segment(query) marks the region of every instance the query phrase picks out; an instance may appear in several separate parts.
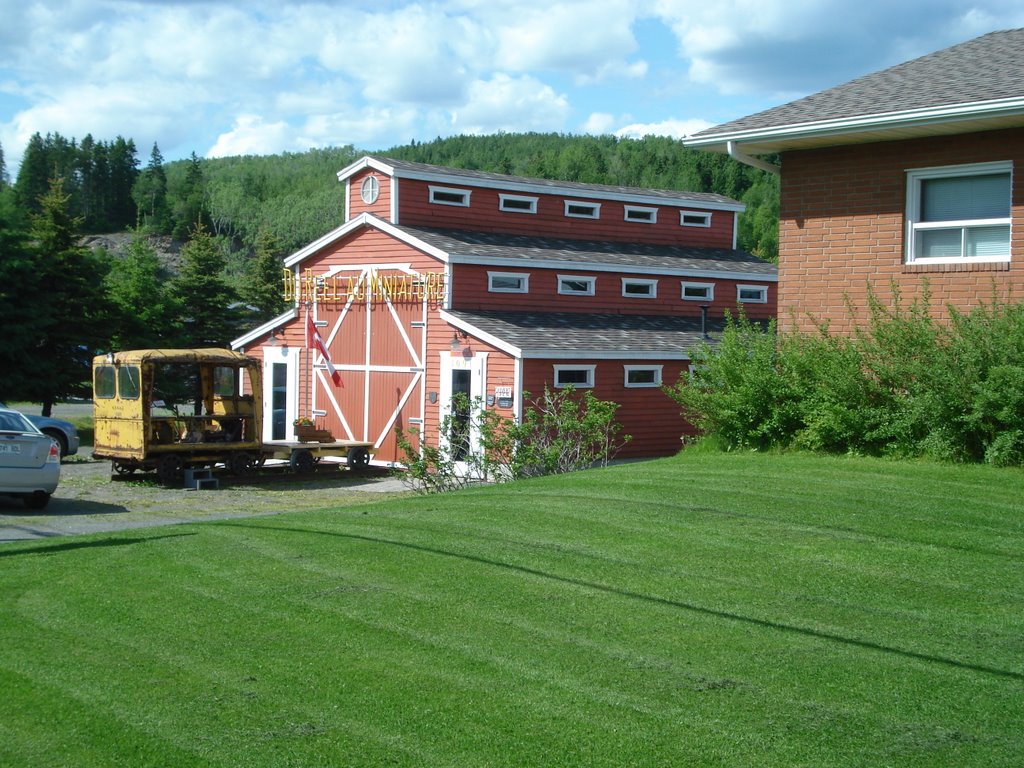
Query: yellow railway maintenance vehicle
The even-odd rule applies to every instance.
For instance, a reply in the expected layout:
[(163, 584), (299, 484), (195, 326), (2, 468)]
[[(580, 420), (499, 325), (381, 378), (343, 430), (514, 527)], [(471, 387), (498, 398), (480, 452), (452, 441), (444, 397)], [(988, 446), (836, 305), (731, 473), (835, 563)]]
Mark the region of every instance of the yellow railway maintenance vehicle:
[(327, 456), (345, 457), (349, 468), (362, 469), (369, 465), (373, 445), (367, 442), (336, 441), (329, 435), (318, 435), (319, 442), (263, 442), (262, 362), (231, 350), (211, 348), (207, 349), (153, 349), (113, 352), (93, 358), (94, 458), (111, 460), (116, 474), (155, 470), (162, 481), (169, 484), (181, 481), (187, 468), (206, 467), (222, 464), (233, 474), (246, 475), (269, 459), (286, 459), (297, 472), (311, 471), (320, 458)]

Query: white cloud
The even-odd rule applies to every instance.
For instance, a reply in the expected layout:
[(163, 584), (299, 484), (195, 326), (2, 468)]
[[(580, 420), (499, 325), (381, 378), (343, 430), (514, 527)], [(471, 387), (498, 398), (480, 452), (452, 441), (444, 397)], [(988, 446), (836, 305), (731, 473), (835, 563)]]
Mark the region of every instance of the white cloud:
[(290, 147), (296, 149), (292, 129), (284, 122), (265, 123), (262, 118), (256, 115), (240, 115), (236, 120), (231, 131), (221, 134), (213, 145), (206, 153), (206, 157), (222, 157), (253, 154), (257, 155), (277, 152)]
[(479, 80), (470, 85), (468, 102), (453, 113), (452, 126), (456, 132), (472, 134), (490, 133), (500, 131), (562, 131), (570, 110), (567, 98), (534, 78), (529, 76), (513, 78), (504, 74), (498, 74), (488, 81)]
[(680, 120), (674, 119), (670, 119), (655, 123), (634, 123), (621, 127), (613, 132), (617, 137), (642, 138), (649, 135), (666, 136), (676, 138), (684, 138), (712, 126), (714, 124), (698, 119)]
[(612, 114), (596, 112), (590, 115), (587, 119), (580, 127), (580, 132), (593, 135), (604, 135), (613, 133), (613, 129), (617, 122), (616, 118)]

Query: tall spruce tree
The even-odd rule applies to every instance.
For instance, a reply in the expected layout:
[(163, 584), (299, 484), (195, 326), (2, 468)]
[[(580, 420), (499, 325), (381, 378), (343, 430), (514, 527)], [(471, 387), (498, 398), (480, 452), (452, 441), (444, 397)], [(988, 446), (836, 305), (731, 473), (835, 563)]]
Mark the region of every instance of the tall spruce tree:
[(132, 189), (132, 196), (140, 213), (143, 217), (143, 224), (151, 231), (158, 233), (170, 233), (171, 224), (167, 200), (167, 180), (164, 168), (162, 155), (156, 142), (154, 142), (149, 161), (146, 167), (138, 177)]
[(41, 211), (32, 218), (31, 233), (35, 291), (26, 312), (32, 319), (31, 335), (33, 342), (27, 364), (32, 366), (32, 376), (21, 395), (30, 401), (43, 403), (42, 415), (49, 415), (55, 401), (72, 396), (88, 396), (91, 391), (91, 359), (94, 354), (108, 346), (112, 310), (102, 284), (108, 267), (103, 259), (79, 244), (80, 220), (70, 216), (69, 197), (64, 190), (63, 179), (58, 177), (51, 183), (50, 190), (40, 199)]
[(283, 291), (282, 280), (283, 265), (281, 256), (283, 251), (280, 241), (271, 231), (263, 228), (258, 235), (255, 250), (255, 257), (249, 261), (241, 290), (241, 298), (250, 309), (253, 324), (259, 324), (275, 317), (284, 311), (286, 307)]
[(116, 311), (112, 337), (112, 349), (123, 349), (173, 347), (179, 343), (181, 334), (180, 323), (180, 305), (170, 287), (167, 270), (163, 267), (155, 250), (141, 231), (136, 230), (123, 258), (108, 275), (106, 282), (109, 297)]
[(224, 347), (240, 332), (242, 322), (237, 293), (222, 276), (227, 261), (215, 240), (204, 227), (200, 226), (193, 231), (191, 239), (181, 250), (182, 260), (179, 275), (173, 282), (172, 289), (182, 308), (182, 347)]

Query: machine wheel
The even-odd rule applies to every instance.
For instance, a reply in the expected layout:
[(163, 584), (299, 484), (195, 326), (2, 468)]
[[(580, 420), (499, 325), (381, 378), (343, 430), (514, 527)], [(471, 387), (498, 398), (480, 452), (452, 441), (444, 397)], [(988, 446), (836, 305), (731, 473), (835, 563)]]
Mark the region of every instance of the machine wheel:
[(113, 470), (115, 474), (123, 476), (128, 476), (133, 474), (136, 470), (137, 466), (133, 464), (127, 464), (116, 461), (112, 463)]
[(349, 450), (347, 456), (347, 464), (350, 469), (355, 470), (361, 470), (365, 469), (370, 465), (371, 455), (367, 448), (363, 447), (354, 447)]
[(301, 449), (294, 452), (290, 459), (290, 463), (294, 471), (301, 474), (311, 472), (315, 466), (315, 458), (311, 452), (307, 449)]
[(184, 462), (180, 456), (173, 454), (167, 454), (160, 458), (157, 464), (157, 474), (160, 481), (167, 485), (172, 485), (183, 481)]
[(252, 473), (258, 464), (258, 459), (253, 454), (244, 451), (236, 452), (230, 454), (226, 463), (228, 469), (231, 474), (238, 476), (244, 476)]

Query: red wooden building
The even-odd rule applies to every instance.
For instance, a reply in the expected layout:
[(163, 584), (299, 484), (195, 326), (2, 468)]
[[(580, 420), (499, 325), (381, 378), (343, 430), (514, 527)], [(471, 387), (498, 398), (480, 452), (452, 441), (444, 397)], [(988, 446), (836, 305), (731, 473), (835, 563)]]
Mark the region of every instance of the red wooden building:
[[(777, 268), (736, 248), (737, 217), (744, 206), (720, 195), (549, 181), (366, 157), (337, 174), (346, 187), (347, 223), (286, 258), (286, 290), (295, 308), (233, 342), (233, 347), (264, 359), (266, 440), (291, 439), (293, 420), (306, 415), (340, 438), (374, 442), (377, 461), (396, 462), (395, 426), (435, 435), (453, 394), (461, 391), (510, 416), (522, 415), (524, 393), (573, 385), (620, 404), (618, 419), (633, 439), (620, 455), (648, 456), (674, 454), (687, 427), (659, 385), (676, 381), (689, 364), (688, 351), (740, 304), (752, 319), (775, 316)], [(324, 356), (306, 346), (307, 312), (323, 340), (343, 385), (334, 384)]]

